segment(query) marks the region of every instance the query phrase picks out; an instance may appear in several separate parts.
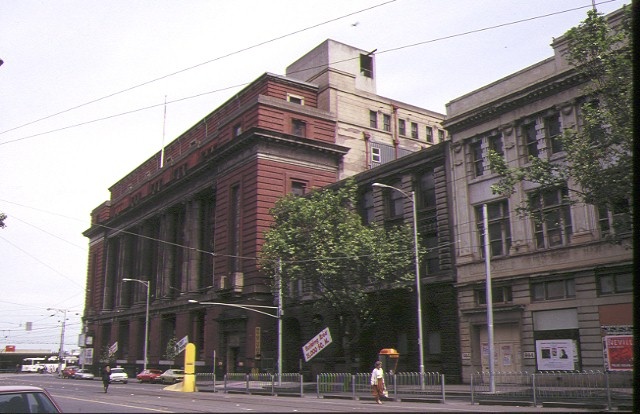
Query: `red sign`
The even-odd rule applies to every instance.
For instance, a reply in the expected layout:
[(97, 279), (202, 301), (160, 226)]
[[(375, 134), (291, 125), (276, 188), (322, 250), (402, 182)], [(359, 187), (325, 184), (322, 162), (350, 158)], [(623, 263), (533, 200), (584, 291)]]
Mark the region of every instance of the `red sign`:
[(15, 352), (15, 345), (6, 345), (5, 348), (5, 352)]
[(633, 370), (633, 339), (632, 335), (612, 335), (604, 337), (608, 368), (611, 371), (629, 371)]

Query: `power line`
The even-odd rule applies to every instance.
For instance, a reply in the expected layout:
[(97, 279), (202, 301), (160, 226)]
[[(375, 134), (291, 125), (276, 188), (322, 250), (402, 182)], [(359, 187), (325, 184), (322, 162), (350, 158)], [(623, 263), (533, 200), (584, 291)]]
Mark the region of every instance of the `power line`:
[[(41, 136), (123, 116), (159, 107), (168, 104), (172, 104), (232, 89), (248, 85), (252, 82), (249, 81), (193, 95), (170, 101), (155, 104), (74, 124), (6, 141), (0, 142), (0, 146)], [(312, 28), (381, 6), (397, 0), (394, 0), (356, 12), (285, 35), (241, 50), (182, 70), (141, 84), (77, 106), (5, 131), (0, 132), (0, 135), (81, 107), (131, 90), (203, 65), (262, 45)], [(403, 50), (457, 37), (459, 37), (539, 19), (545, 18), (570, 12), (592, 7), (588, 5), (573, 8), (510, 22), (428, 40), (387, 49), (375, 52), (376, 55)], [(334, 64), (355, 59), (351, 58), (329, 63)], [(604, 4), (620, 0), (607, 0), (597, 4)], [(313, 67), (302, 69), (297, 72), (313, 69)]]
[[(1, 132), (0, 135), (48, 119), (115, 96), (150, 84), (194, 69), (205, 65), (214, 62), (257, 48), (315, 28), (380, 7), (396, 1), (397, 0), (391, 0), (363, 9), (353, 12), (316, 24), (261, 42), (206, 61), (162, 76), (124, 89), (96, 99), (90, 101), (44, 117)], [(148, 109), (156, 106), (144, 108), (142, 109)]]

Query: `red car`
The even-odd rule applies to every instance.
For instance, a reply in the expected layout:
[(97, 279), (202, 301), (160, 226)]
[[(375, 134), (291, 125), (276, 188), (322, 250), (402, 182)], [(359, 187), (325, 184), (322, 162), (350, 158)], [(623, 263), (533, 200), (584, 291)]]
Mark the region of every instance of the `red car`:
[(160, 376), (163, 372), (163, 371), (156, 369), (146, 369), (139, 373), (136, 377), (138, 381), (138, 382), (142, 383), (143, 382), (150, 382), (148, 383), (160, 382)]
[(76, 371), (80, 369), (78, 366), (68, 366), (62, 370), (62, 378), (74, 378)]

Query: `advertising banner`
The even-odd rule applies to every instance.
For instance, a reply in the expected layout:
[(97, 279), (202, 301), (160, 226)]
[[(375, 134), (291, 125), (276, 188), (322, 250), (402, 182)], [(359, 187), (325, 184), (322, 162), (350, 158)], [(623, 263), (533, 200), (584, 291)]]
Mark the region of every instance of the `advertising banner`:
[(553, 339), (549, 340), (537, 340), (536, 343), (537, 369), (542, 371), (547, 370), (574, 370), (574, 357), (573, 340), (569, 339)]
[(323, 330), (306, 344), (302, 348), (305, 360), (306, 363), (315, 356), (327, 346), (332, 343), (332, 339), (328, 327)]
[(633, 335), (610, 335), (604, 337), (604, 347), (607, 364), (607, 369), (610, 371), (633, 371)]
[(116, 340), (109, 348), (109, 356), (111, 356), (115, 354), (117, 352), (118, 348), (118, 343)]
[(189, 341), (188, 335), (180, 339), (176, 344), (176, 351), (179, 355), (182, 351), (184, 351)]

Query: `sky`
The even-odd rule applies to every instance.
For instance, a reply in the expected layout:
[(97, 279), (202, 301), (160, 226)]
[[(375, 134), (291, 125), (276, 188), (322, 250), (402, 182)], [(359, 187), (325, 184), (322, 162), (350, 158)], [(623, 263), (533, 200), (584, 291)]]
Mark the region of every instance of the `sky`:
[[(445, 114), (445, 103), (553, 55), (551, 41), (584, 20), (593, 0), (307, 0), (233, 0), (140, 0), (136, 1), (60, 0), (0, 0), (0, 107), (0, 211), (8, 216), (0, 235), (0, 353), (10, 344), (20, 350), (45, 349), (57, 352), (64, 332), (64, 350), (77, 349), (86, 288), (88, 240), (81, 234), (90, 227), (90, 212), (110, 197), (108, 188), (264, 72), (284, 75), (287, 66), (328, 38), (376, 53), (377, 90), (380, 95)], [(596, 1), (597, 10), (606, 14), (628, 4), (629, 0)], [(66, 311), (65, 331), (61, 324)]]

